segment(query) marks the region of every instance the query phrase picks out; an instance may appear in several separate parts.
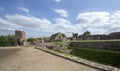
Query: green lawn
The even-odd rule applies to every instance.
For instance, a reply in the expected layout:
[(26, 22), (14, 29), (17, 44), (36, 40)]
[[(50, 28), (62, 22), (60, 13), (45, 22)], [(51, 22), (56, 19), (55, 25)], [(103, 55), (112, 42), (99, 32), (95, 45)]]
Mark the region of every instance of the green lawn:
[(75, 51), (71, 54), (88, 60), (95, 61), (96, 62), (105, 64), (113, 66), (118, 67), (120, 68), (120, 52), (111, 51), (105, 50), (92, 49), (88, 48), (79, 48), (73, 47), (71, 48)]
[[(119, 51), (115, 51), (103, 50), (97, 49), (85, 48), (71, 47), (69, 48), (73, 49), (74, 53), (73, 51), (72, 55), (83, 58), (88, 60), (93, 61), (100, 63), (109, 65), (114, 66), (120, 68), (120, 52)], [(72, 41), (75, 42), (107, 42), (116, 41), (120, 41), (120, 40), (81, 40), (83, 41), (79, 40), (81, 41)], [(67, 42), (52, 42), (53, 44), (65, 46), (69, 43)]]
[(53, 44), (58, 45), (67, 46), (67, 43), (69, 42), (52, 42)]
[(70, 42), (111, 42), (116, 41), (120, 41), (120, 39), (115, 39), (111, 40), (74, 40)]

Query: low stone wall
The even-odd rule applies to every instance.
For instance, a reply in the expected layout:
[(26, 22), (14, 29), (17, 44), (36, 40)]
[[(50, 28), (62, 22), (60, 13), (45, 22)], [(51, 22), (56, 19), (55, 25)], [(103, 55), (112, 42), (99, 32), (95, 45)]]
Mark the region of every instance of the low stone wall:
[(91, 48), (100, 49), (111, 50), (116, 51), (120, 51), (120, 41), (111, 41), (107, 42), (109, 41), (105, 42), (107, 41), (104, 41), (100, 42), (71, 42), (69, 45), (69, 46), (76, 47)]

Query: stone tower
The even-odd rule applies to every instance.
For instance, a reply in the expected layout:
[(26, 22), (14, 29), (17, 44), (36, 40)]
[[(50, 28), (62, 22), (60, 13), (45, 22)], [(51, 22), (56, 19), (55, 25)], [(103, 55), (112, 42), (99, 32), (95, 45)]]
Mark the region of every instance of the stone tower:
[(73, 34), (72, 38), (76, 40), (78, 39), (78, 33), (73, 33)]
[(19, 45), (20, 46), (24, 46), (26, 42), (26, 33), (23, 31), (15, 30), (15, 45), (18, 46)]
[(88, 31), (86, 31), (86, 33), (85, 31), (83, 35), (86, 36), (90, 36), (92, 34)]

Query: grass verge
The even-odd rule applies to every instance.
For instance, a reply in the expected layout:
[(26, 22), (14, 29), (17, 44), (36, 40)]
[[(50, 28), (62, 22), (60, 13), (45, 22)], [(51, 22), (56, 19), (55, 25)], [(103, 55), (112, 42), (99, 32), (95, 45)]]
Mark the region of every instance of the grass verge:
[(112, 40), (74, 40), (70, 42), (115, 42), (120, 41), (120, 39), (114, 39)]
[(111, 51), (105, 50), (92, 49), (88, 48), (82, 48), (72, 47), (73, 51), (71, 54), (77, 56), (88, 60), (93, 61), (100, 63), (109, 65), (114, 66), (120, 68), (120, 52)]
[(67, 43), (69, 42), (52, 42), (53, 44), (58, 45), (67, 46)]

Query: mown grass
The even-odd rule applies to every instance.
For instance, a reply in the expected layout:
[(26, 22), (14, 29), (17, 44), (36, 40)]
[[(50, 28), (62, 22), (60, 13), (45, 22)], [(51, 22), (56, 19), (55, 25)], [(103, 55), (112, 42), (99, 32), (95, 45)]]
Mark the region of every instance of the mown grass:
[(100, 63), (109, 65), (114, 66), (120, 68), (120, 52), (111, 51), (105, 50), (92, 49), (88, 48), (82, 48), (72, 47), (73, 50), (72, 55), (74, 55), (88, 60), (93, 61)]
[(115, 39), (111, 40), (74, 40), (70, 42), (111, 42), (116, 41), (120, 41), (120, 39)]
[(69, 42), (52, 42), (53, 44), (63, 46), (67, 46), (67, 43)]

